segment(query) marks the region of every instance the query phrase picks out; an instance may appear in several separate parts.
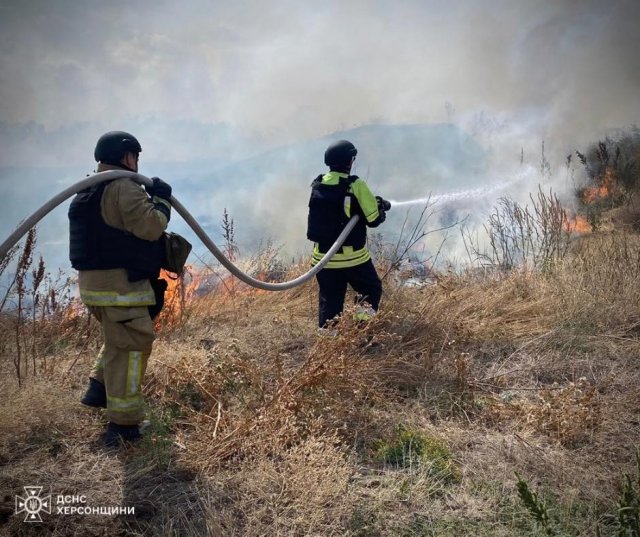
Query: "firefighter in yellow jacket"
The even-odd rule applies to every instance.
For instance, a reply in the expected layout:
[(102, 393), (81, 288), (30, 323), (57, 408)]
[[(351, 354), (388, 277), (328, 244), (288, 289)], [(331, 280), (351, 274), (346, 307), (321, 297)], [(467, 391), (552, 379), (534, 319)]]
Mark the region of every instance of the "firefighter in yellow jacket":
[[(158, 278), (164, 255), (161, 238), (170, 218), (171, 187), (159, 178), (153, 178), (153, 186), (143, 188), (128, 177), (100, 183), (76, 195), (69, 208), (70, 234), (70, 258), (72, 266), (79, 271), (78, 280), (81, 300), (102, 325), (104, 341), (90, 378), (88, 388), (80, 402), (92, 407), (105, 407), (108, 424), (105, 437), (106, 445), (117, 446), (124, 440), (133, 441), (140, 438), (139, 425), (144, 418), (141, 385), (154, 339), (152, 316), (160, 312), (166, 283)], [(137, 172), (141, 146), (135, 137), (126, 132), (111, 131), (98, 138), (94, 156), (98, 163), (97, 171), (122, 170)]]
[(377, 311), (382, 293), (382, 285), (372, 261), (367, 245), (367, 227), (376, 227), (386, 220), (386, 211), (391, 207), (388, 201), (373, 195), (365, 181), (350, 173), (357, 154), (355, 146), (347, 140), (341, 140), (330, 145), (325, 152), (324, 161), (331, 171), (313, 180), (309, 206), (307, 238), (314, 242), (312, 265), (317, 264), (334, 243), (352, 216), (358, 214), (359, 220), (344, 242), (342, 247), (316, 276), (319, 287), (318, 325), (320, 329), (325, 329), (342, 313), (347, 286), (351, 286), (358, 295), (357, 318), (365, 320)]

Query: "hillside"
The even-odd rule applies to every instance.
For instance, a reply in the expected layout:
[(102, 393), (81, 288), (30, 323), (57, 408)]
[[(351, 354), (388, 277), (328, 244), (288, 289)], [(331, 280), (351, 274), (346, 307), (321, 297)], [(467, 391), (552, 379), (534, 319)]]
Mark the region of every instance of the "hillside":
[[(376, 249), (376, 264), (386, 279), (380, 314), (366, 324), (355, 323), (348, 309), (334, 338), (316, 331), (317, 288), (313, 281), (281, 294), (250, 290), (215, 267), (193, 270), (172, 288), (172, 297), (157, 324), (158, 337), (144, 383), (150, 423), (142, 442), (117, 451), (102, 448), (103, 416), (78, 404), (101, 341), (100, 327), (69, 295), (71, 282), (47, 276), (46, 267), (28, 264), (28, 249), (18, 253), (26, 286), (11, 298), (14, 309), (0, 309), (0, 491), (0, 535), (185, 535), (451, 536), (636, 535), (640, 511), (640, 240), (635, 180), (619, 181), (618, 164), (598, 153), (589, 170), (590, 182), (577, 191), (582, 206), (571, 219), (553, 197), (540, 191), (532, 209), (505, 202), (487, 226), (496, 241), (493, 256), (477, 251), (479, 264), (440, 271), (426, 266), (420, 285), (406, 286), (412, 277), (387, 248)], [(253, 270), (292, 278), (307, 270), (307, 262), (288, 266), (267, 248), (252, 260)], [(14, 506), (29, 493), (24, 487), (42, 487), (38, 494), (52, 497), (53, 513), (38, 508), (42, 521), (26, 523)], [(504, 223), (520, 223), (523, 236), (504, 234)], [(214, 280), (207, 294), (197, 293), (201, 283)], [(579, 219), (591, 232), (577, 234)], [(35, 312), (24, 304), (37, 303)]]
[[(330, 142), (342, 138), (351, 138), (361, 150), (355, 172), (371, 180), (371, 188), (389, 198), (402, 199), (478, 186), (478, 174), (485, 164), (485, 152), (475, 140), (453, 125), (445, 124), (420, 125), (367, 125), (265, 151), (259, 151), (245, 142), (238, 142), (221, 157), (181, 162), (150, 160), (143, 150), (140, 172), (149, 177), (159, 176), (172, 184), (175, 195), (197, 219), (215, 241), (220, 237), (219, 223), (224, 208), (235, 218), (236, 237), (244, 252), (255, 250), (261, 241), (271, 238), (280, 245), (286, 245), (289, 254), (296, 255), (308, 246), (301, 228), (305, 225), (310, 183), (317, 174), (326, 171), (323, 161), (324, 151)], [(26, 166), (0, 168), (0, 235), (6, 237), (24, 219), (57, 193), (80, 180), (94, 169), (90, 148), (85, 165), (36, 167)], [(50, 265), (69, 269), (64, 239), (67, 233), (66, 203), (48, 215), (39, 230), (41, 252)], [(222, 132), (202, 132), (201, 145), (207, 140), (211, 154), (217, 154), (230, 143)], [(199, 254), (203, 254), (195, 236), (181, 219), (175, 218), (171, 224), (173, 229), (189, 238), (196, 246)], [(389, 217), (397, 220), (393, 227), (400, 227), (403, 215), (398, 213)], [(191, 140), (181, 129), (181, 140)], [(161, 131), (168, 135), (174, 131), (168, 127)]]
[[(324, 151), (331, 142), (341, 139), (350, 139), (359, 150), (353, 173), (367, 179), (372, 190), (390, 199), (409, 199), (426, 196), (431, 192), (444, 193), (461, 189), (483, 186), (486, 179), (482, 174), (486, 165), (486, 153), (477, 141), (453, 124), (380, 125), (372, 124), (333, 133), (324, 137), (303, 141), (274, 149), (230, 164), (194, 180), (184, 179), (178, 183), (179, 191), (193, 214), (214, 237), (218, 231), (222, 206), (235, 217), (237, 240), (246, 248), (255, 249), (260, 241), (269, 238), (287, 247), (289, 253), (297, 253), (306, 246), (304, 235), (300, 231), (305, 224), (310, 182), (320, 173), (324, 173), (327, 169), (323, 162)], [(403, 215), (390, 214), (398, 228), (401, 224)]]

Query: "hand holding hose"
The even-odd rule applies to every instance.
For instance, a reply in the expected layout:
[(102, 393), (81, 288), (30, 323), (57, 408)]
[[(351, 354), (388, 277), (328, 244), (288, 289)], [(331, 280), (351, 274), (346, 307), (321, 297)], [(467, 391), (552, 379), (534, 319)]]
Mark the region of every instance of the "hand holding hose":
[(163, 213), (169, 222), (171, 215), (171, 203), (170, 201), (172, 193), (172, 188), (168, 183), (157, 177), (152, 177), (152, 185), (145, 185), (145, 190), (151, 198), (155, 208)]
[(386, 220), (386, 211), (390, 209), (391, 205), (389, 201), (385, 200), (380, 196), (375, 196), (377, 204), (378, 210), (378, 216), (373, 222), (367, 223), (367, 226), (372, 227), (377, 227)]
[(391, 209), (391, 203), (380, 196), (375, 196), (378, 206), (378, 210), (381, 212), (385, 212)]
[(172, 193), (172, 187), (167, 183), (158, 177), (152, 177), (153, 184), (150, 186), (145, 185), (145, 189), (151, 197), (157, 197), (165, 199), (170, 200)]

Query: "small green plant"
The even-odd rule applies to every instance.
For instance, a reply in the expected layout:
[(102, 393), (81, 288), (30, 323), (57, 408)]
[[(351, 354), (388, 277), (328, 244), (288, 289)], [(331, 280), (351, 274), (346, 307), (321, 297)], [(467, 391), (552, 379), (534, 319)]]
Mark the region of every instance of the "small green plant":
[(617, 508), (615, 515), (610, 515), (605, 518), (615, 519), (613, 526), (617, 537), (640, 537), (640, 448), (637, 448), (635, 453), (637, 472), (635, 480), (629, 474), (625, 474), (623, 480), (621, 496), (616, 504)]
[(539, 498), (536, 492), (531, 491), (527, 483), (520, 475), (516, 473), (517, 480), (516, 487), (519, 496), (522, 502), (531, 516), (540, 527), (544, 530), (547, 535), (552, 536), (562, 535), (556, 529), (555, 525), (550, 516), (550, 512), (545, 502)]
[(461, 477), (460, 471), (453, 459), (453, 455), (444, 442), (419, 431), (400, 426), (394, 437), (390, 440), (379, 440), (376, 444), (376, 458), (383, 462), (405, 468), (417, 464), (426, 469), (429, 475), (445, 481), (459, 481)]
[(376, 515), (373, 509), (369, 505), (357, 504), (352, 511), (348, 526), (351, 533), (354, 537), (362, 537), (379, 535), (379, 532), (376, 527)]
[(203, 409), (205, 403), (205, 399), (202, 393), (194, 383), (190, 381), (185, 385), (179, 388), (179, 400), (193, 410), (200, 411)]
[(149, 424), (143, 435), (140, 445), (140, 449), (138, 461), (141, 467), (156, 466), (162, 468), (167, 467), (171, 462), (173, 455), (173, 432), (177, 415), (177, 411), (173, 408), (165, 409), (154, 409), (150, 406), (149, 411)]
[(619, 502), (618, 514), (619, 534), (621, 536), (631, 535), (634, 537), (640, 537), (640, 494), (635, 488), (630, 476), (626, 474), (625, 478), (621, 500)]

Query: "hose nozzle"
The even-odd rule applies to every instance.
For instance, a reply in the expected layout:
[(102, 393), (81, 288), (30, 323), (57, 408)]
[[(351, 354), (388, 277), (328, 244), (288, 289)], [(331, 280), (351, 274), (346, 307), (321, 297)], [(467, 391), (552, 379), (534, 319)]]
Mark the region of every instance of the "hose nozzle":
[(391, 206), (391, 203), (380, 196), (376, 196), (376, 198), (379, 210), (386, 212), (386, 211), (390, 210)]

